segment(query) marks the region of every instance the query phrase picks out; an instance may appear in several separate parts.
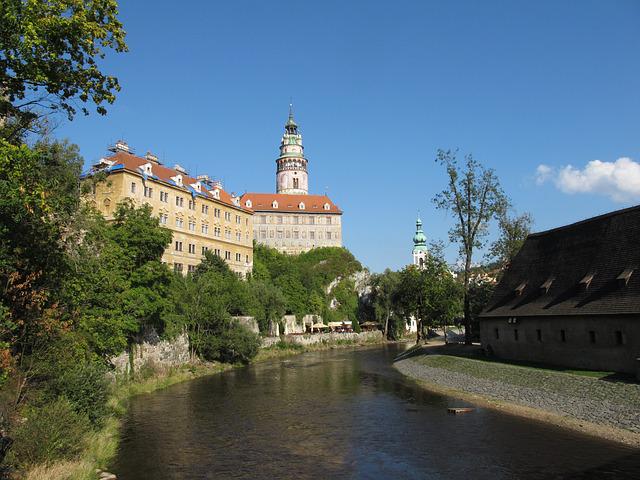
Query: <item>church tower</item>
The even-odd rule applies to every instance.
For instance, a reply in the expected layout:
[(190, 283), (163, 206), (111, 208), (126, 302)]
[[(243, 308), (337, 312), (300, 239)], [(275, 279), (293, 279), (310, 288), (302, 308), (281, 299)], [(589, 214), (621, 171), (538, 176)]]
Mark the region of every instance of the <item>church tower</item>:
[(426, 237), (423, 231), (422, 226), (422, 220), (418, 217), (416, 221), (416, 233), (414, 234), (413, 241), (414, 245), (413, 250), (413, 264), (420, 268), (424, 268), (426, 260), (428, 253), (426, 242)]
[(304, 156), (304, 148), (302, 144), (302, 137), (298, 130), (298, 126), (294, 120), (292, 104), (290, 106), (288, 120), (285, 125), (285, 131), (282, 138), (280, 146), (280, 155), (276, 161), (277, 166), (276, 181), (276, 192), (279, 194), (289, 194), (308, 195), (308, 185), (307, 160)]

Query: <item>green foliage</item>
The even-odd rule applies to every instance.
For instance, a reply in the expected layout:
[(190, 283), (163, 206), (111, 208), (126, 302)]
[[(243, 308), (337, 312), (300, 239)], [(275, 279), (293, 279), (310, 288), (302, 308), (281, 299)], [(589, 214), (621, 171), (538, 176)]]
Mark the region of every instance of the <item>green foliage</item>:
[(510, 217), (505, 210), (499, 217), (498, 223), (500, 230), (500, 235), (498, 239), (491, 244), (490, 250), (488, 256), (497, 261), (503, 269), (507, 266), (519, 251), (530, 232), (533, 222), (532, 217), (528, 212), (518, 216)]
[[(397, 332), (398, 326), (393, 322), (393, 328), (389, 328), (392, 320), (395, 305), (394, 302), (398, 291), (400, 280), (399, 273), (387, 269), (381, 274), (373, 275), (371, 279), (371, 294), (370, 301), (373, 306), (375, 319), (383, 325), (383, 331), (386, 337), (394, 338), (398, 338)], [(404, 330), (404, 323), (401, 328)]]
[(260, 337), (251, 332), (245, 328), (238, 325), (231, 325), (230, 327), (221, 331), (214, 335), (207, 335), (204, 339), (200, 352), (204, 359), (232, 363), (238, 362), (247, 363), (257, 355), (261, 342)]
[[(98, 61), (104, 57), (107, 49), (123, 52), (128, 49), (124, 41), (125, 33), (117, 17), (118, 9), (116, 0), (95, 0), (88, 2), (65, 0), (3, 0), (0, 12), (0, 82), (4, 89), (0, 98), (0, 117), (13, 119), (16, 128), (28, 128), (31, 121), (46, 110), (52, 111), (61, 110), (71, 119), (76, 112), (78, 102), (94, 102), (100, 115), (107, 113), (103, 103), (113, 103), (120, 87), (116, 78), (102, 73), (98, 67)], [(87, 107), (81, 106), (82, 113), (88, 114)]]
[(14, 439), (14, 444), (7, 459), (7, 463), (27, 466), (49, 462), (61, 459), (70, 459), (77, 455), (83, 448), (83, 438), (90, 429), (88, 419), (75, 411), (71, 402), (63, 397), (37, 408), (30, 407), (24, 412), (25, 420), (11, 432)]
[[(286, 255), (264, 245), (254, 244), (254, 274), (252, 280), (269, 281), (279, 289), (285, 301), (285, 313), (300, 316), (310, 313), (321, 314), (328, 321), (335, 319), (343, 320), (346, 318), (350, 321), (357, 317), (358, 301), (353, 282), (336, 287), (329, 295), (326, 290), (330, 283), (339, 278), (344, 279), (361, 270), (362, 266), (347, 249), (335, 247), (328, 247), (313, 249), (299, 255)], [(338, 312), (329, 308), (330, 302), (334, 297), (340, 305)]]

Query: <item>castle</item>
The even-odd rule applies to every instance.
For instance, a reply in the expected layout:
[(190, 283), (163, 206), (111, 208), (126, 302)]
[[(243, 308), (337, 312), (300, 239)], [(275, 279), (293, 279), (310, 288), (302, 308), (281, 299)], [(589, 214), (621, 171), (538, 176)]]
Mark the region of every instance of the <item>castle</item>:
[(253, 210), (255, 214), (253, 218), (253, 237), (256, 242), (275, 248), (284, 253), (295, 254), (301, 253), (316, 247), (342, 246), (342, 210), (326, 195), (309, 194), (308, 163), (302, 142), (302, 137), (290, 106), (289, 117), (286, 123), (280, 145), (280, 154), (276, 161), (276, 193), (245, 193), (240, 199), (242, 207)]

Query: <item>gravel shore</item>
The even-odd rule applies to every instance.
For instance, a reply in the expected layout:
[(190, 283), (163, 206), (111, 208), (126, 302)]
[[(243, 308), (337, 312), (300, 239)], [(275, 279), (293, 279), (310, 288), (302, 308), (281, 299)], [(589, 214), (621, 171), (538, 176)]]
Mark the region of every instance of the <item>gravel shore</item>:
[[(535, 409), (570, 421), (556, 422), (594, 434), (603, 434), (602, 430), (607, 430), (604, 435), (610, 439), (640, 446), (640, 384), (617, 382), (560, 372), (445, 355), (422, 354), (396, 361), (395, 366), (401, 373), (431, 386), (460, 393), (479, 397), (490, 401)], [(544, 418), (511, 408), (512, 413), (535, 417), (554, 422), (553, 418)], [(606, 427), (599, 432), (597, 426)]]

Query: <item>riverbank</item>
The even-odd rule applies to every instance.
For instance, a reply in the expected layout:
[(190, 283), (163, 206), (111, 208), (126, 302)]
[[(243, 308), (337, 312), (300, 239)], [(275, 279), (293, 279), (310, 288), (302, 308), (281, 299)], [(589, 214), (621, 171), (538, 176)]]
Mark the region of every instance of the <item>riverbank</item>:
[[(114, 389), (109, 401), (109, 407), (113, 413), (106, 421), (102, 429), (92, 433), (84, 439), (86, 447), (78, 459), (74, 460), (56, 462), (50, 465), (35, 466), (24, 475), (24, 480), (94, 480), (100, 478), (97, 472), (104, 472), (117, 452), (122, 417), (126, 411), (128, 400), (137, 395), (155, 392), (175, 384), (218, 373), (243, 366), (239, 364), (205, 363), (199, 362), (147, 373), (147, 378), (135, 377), (131, 380), (114, 382)], [(330, 342), (322, 342), (306, 345), (281, 341), (260, 351), (251, 363), (258, 363), (298, 355), (303, 353), (333, 349), (364, 348), (384, 343), (384, 338), (380, 337), (365, 337), (363, 341), (351, 339), (337, 340)]]
[(437, 344), (411, 350), (398, 358), (394, 365), (401, 373), (416, 380), (429, 390), (507, 413), (531, 418), (635, 447), (640, 447), (640, 384), (614, 378), (600, 377), (595, 371), (591, 377), (586, 371), (582, 374), (570, 373), (552, 369), (527, 366), (485, 360), (466, 355), (463, 347)]

